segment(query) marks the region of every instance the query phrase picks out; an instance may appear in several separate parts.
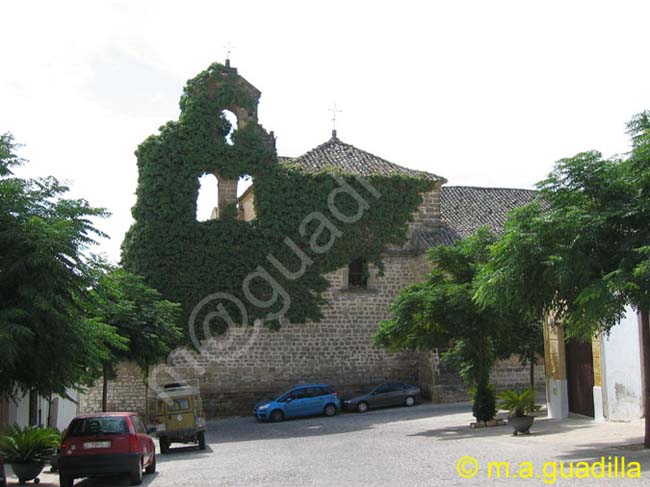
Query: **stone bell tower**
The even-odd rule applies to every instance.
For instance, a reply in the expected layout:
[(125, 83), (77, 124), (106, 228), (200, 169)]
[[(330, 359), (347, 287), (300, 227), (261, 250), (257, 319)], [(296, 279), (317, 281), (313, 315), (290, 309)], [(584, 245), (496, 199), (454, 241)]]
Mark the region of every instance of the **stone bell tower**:
[[(230, 66), (230, 59), (226, 59), (223, 75), (224, 81), (227, 76), (229, 85), (233, 83), (233, 76), (236, 87), (247, 94), (249, 99), (255, 100), (254, 107), (243, 107), (233, 103), (223, 108), (233, 113), (237, 119), (237, 129), (240, 130), (251, 124), (258, 125), (258, 114), (257, 109), (262, 92), (237, 73), (237, 68)], [(225, 178), (221, 176), (217, 171), (214, 174), (218, 181), (218, 207), (213, 210), (212, 215), (212, 219), (219, 219), (224, 207), (236, 205), (238, 201), (237, 196), (237, 190), (238, 180)], [(270, 145), (275, 146), (275, 138), (273, 132), (266, 134), (264, 130), (260, 130), (260, 134), (266, 136)], [(210, 87), (210, 90), (217, 91), (223, 87), (223, 83), (216, 79)]]

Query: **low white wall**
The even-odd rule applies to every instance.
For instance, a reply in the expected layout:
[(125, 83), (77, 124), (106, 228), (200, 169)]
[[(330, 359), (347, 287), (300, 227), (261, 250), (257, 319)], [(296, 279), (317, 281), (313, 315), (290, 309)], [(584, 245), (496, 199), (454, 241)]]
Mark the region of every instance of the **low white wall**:
[(598, 421), (604, 421), (606, 418), (604, 409), (605, 405), (602, 387), (598, 386), (594, 386), (593, 389), (594, 411), (594, 419)]
[(607, 420), (622, 421), (637, 419), (642, 416), (641, 352), (640, 346), (638, 316), (632, 309), (628, 309), (626, 316), (621, 322), (612, 329), (609, 336), (604, 336), (602, 350), (603, 354), (602, 361), (603, 367), (604, 413)]
[(78, 406), (79, 394), (75, 391), (68, 391), (68, 393), (76, 402), (71, 401), (67, 399), (58, 398), (57, 413), (54, 426), (61, 430), (66, 429), (72, 420), (78, 413)]
[(21, 426), (27, 426), (29, 423), (29, 396), (28, 394), (18, 400), (14, 407), (15, 407), (13, 422)]
[[(78, 413), (78, 404), (66, 398), (55, 396), (52, 402), (52, 409), (51, 426), (55, 427), (62, 430), (68, 426), (71, 421)], [(22, 427), (29, 425), (29, 394), (26, 394), (15, 401), (9, 400), (9, 407), (8, 424), (16, 424)], [(47, 426), (50, 413), (50, 407), (46, 398), (39, 396), (37, 400), (37, 406), (40, 416), (37, 412), (37, 426)], [(75, 391), (68, 391), (69, 396), (77, 402), (79, 394)]]

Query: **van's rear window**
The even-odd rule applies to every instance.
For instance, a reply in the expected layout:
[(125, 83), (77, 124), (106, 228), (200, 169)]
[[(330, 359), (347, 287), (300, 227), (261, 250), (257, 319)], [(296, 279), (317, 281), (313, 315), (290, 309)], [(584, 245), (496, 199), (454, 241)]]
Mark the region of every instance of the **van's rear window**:
[(117, 416), (113, 417), (109, 416), (110, 417), (96, 417), (82, 418), (75, 420), (70, 427), (69, 434), (71, 436), (80, 436), (96, 434), (129, 434), (128, 424), (127, 426), (126, 418)]
[(173, 403), (172, 404), (168, 404), (168, 411), (180, 411), (189, 410), (190, 408), (190, 401), (187, 399), (174, 399)]

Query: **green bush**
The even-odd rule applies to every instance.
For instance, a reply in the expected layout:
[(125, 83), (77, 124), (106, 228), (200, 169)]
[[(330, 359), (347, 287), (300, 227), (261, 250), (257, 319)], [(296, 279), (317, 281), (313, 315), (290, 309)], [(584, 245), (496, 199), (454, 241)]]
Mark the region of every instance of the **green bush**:
[(40, 428), (31, 426), (22, 428), (16, 424), (8, 429), (7, 433), (0, 437), (0, 454), (7, 463), (19, 463), (42, 462), (46, 461), (48, 457), (54, 454), (56, 449), (60, 446), (61, 440), (61, 435), (56, 429), (50, 428)]
[(481, 381), (473, 391), (473, 409), (472, 407), (473, 414), (479, 422), (486, 422), (491, 420), (495, 417), (496, 411), (496, 396), (494, 387), (487, 382)]

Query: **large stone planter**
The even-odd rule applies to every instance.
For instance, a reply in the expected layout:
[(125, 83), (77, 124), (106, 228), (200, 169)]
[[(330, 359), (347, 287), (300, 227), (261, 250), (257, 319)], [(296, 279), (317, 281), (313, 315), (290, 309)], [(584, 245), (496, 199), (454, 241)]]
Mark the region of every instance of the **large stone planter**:
[[(12, 463), (11, 466), (14, 473), (18, 478), (21, 485), (28, 481), (34, 480), (40, 474), (44, 467), (44, 462), (30, 462), (26, 463)], [(35, 483), (39, 483), (38, 481)]]
[(508, 422), (513, 428), (513, 435), (517, 436), (518, 433), (526, 434), (530, 434), (530, 428), (534, 421), (534, 416), (523, 416), (519, 417), (509, 417)]

